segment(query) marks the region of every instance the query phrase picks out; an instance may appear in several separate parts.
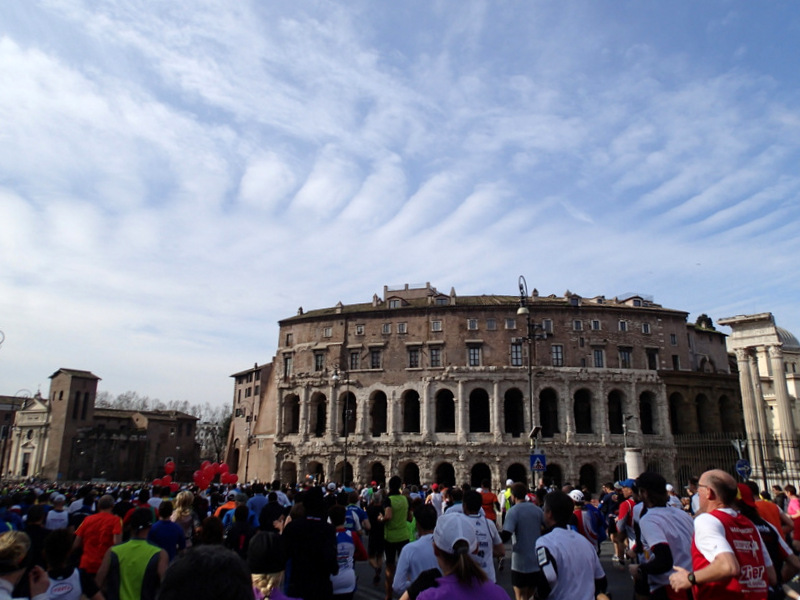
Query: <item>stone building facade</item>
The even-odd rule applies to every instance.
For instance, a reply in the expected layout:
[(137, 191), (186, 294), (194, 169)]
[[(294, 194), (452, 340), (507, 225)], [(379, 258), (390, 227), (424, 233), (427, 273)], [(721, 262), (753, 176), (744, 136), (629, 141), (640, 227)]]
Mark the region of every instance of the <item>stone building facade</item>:
[[(526, 301), (534, 327), (530, 336), (526, 317), (518, 314), (519, 296), (457, 296), (453, 289), (447, 295), (428, 285), (385, 290), (381, 299), (376, 293), (371, 302), (303, 312), (281, 321), (279, 346), (271, 368), (261, 366), (258, 395), (239, 395), (251, 371), (235, 374), (234, 411), (228, 456), (230, 466), (243, 476), (242, 454), (250, 447), (248, 479), (296, 481), (310, 475), (321, 480), (383, 481), (396, 472), (407, 482), (499, 482), (529, 479), (529, 433), (535, 425), (541, 427), (540, 448), (547, 456), (547, 474), (557, 481), (581, 482), (596, 490), (601, 481), (621, 477), (626, 447), (642, 448), (646, 466), (659, 469), (670, 479), (681, 468), (673, 434), (683, 432), (742, 430), (737, 377), (731, 374), (724, 336), (703, 322), (688, 325), (686, 312), (664, 308), (643, 295), (585, 298), (573, 293), (543, 297), (535, 291)], [(528, 352), (533, 401), (529, 403)]]
[(147, 480), (163, 475), (163, 466), (169, 459), (176, 463), (175, 479), (189, 481), (193, 472), (199, 466), (198, 454), (194, 438), (196, 417), (176, 411), (136, 411), (96, 408), (95, 402), (99, 377), (88, 371), (62, 368), (53, 373), (48, 397), (37, 395), (28, 399), (16, 412), (10, 438), (10, 447), (3, 471), (6, 477), (14, 479), (37, 477), (50, 480), (82, 480), (91, 479), (120, 480)]
[(800, 478), (800, 454), (798, 450), (798, 425), (800, 421), (800, 408), (797, 401), (800, 390), (800, 343), (792, 333), (777, 325), (771, 312), (723, 318), (720, 323), (731, 327), (732, 333), (727, 341), (728, 349), (736, 354), (748, 444), (747, 451), (756, 478), (766, 484), (796, 481)]

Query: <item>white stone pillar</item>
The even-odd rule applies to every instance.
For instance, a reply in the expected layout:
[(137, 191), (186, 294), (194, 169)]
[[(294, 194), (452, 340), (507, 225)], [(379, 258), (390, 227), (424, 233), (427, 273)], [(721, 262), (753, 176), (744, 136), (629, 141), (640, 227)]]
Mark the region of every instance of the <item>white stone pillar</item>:
[(759, 427), (760, 423), (755, 403), (754, 388), (750, 366), (750, 359), (749, 352), (745, 349), (740, 348), (735, 350), (738, 365), (740, 388), (742, 395), (743, 414), (748, 445), (748, 452), (754, 472), (760, 473), (762, 486), (766, 483), (766, 474), (761, 471), (764, 463), (762, 440), (764, 432)]
[(422, 392), (420, 399), (421, 405), (420, 415), (421, 421), (420, 427), (423, 440), (427, 440), (430, 439), (430, 433), (431, 429), (430, 424), (430, 419), (432, 399), (431, 394), (432, 385), (430, 380), (424, 380)]
[(782, 350), (781, 346), (769, 346), (768, 350), (772, 371), (773, 386), (775, 395), (779, 426), (781, 437), (781, 445), (784, 461), (790, 465), (796, 465), (798, 460), (797, 447), (797, 437), (786, 380)]
[(771, 430), (766, 411), (766, 404), (764, 399), (760, 376), (757, 353), (757, 348), (749, 355), (749, 359), (752, 385), (758, 425), (758, 430), (763, 440), (769, 439)]
[[(285, 400), (285, 390), (279, 388), (278, 393), (278, 397), (276, 421), (276, 441), (282, 441), (284, 434), (284, 422)], [(255, 419), (252, 413), (252, 407), (251, 409), (251, 415), (253, 418), (253, 424), (254, 426)]]
[(332, 443), (333, 441), (337, 439), (338, 432), (337, 421), (338, 423), (337, 412), (337, 408), (336, 388), (334, 385), (330, 385), (328, 389), (328, 397), (327, 416), (326, 433), (328, 441)]
[(310, 407), (310, 397), (309, 386), (307, 385), (303, 387), (302, 396), (300, 402), (299, 419), (298, 430), (301, 435), (302, 442), (306, 442), (309, 438), (310, 433), (309, 429), (310, 425), (309, 413)]
[(573, 441), (575, 434), (574, 403), (574, 398), (569, 387), (565, 385), (566, 395), (565, 395), (563, 404), (564, 408), (564, 416), (566, 429), (565, 434), (567, 444)]
[(501, 415), (501, 407), (502, 401), (500, 397), (500, 390), (499, 381), (495, 380), (493, 383), (491, 403), (491, 414), (492, 416), (490, 429), (493, 433), (495, 443), (499, 443), (502, 441), (503, 429), (503, 421)]
[(468, 402), (464, 395), (464, 384), (463, 380), (459, 380), (457, 384), (457, 395), (455, 405), (456, 415), (455, 413), (457, 440), (461, 443), (466, 443), (466, 437), (467, 427), (465, 422), (468, 411)]
[(394, 440), (397, 438), (396, 399), (395, 400), (396, 391), (393, 387), (388, 395), (387, 393), (387, 434), (390, 440)]
[(356, 402), (358, 407), (358, 411), (360, 415), (360, 428), (356, 430), (360, 432), (360, 439), (363, 441), (369, 441), (370, 437), (369, 426), (369, 399), (367, 395), (362, 398), (358, 398), (354, 391), (354, 396), (356, 396)]
[[(610, 437), (608, 402), (606, 383), (603, 379), (599, 379), (596, 384), (597, 399), (593, 398), (592, 406), (593, 420), (593, 430), (595, 434), (599, 434), (602, 442), (607, 443)], [(621, 408), (624, 414), (624, 405)]]
[(643, 456), (641, 448), (625, 448), (625, 460), (628, 478), (636, 479), (645, 469)]

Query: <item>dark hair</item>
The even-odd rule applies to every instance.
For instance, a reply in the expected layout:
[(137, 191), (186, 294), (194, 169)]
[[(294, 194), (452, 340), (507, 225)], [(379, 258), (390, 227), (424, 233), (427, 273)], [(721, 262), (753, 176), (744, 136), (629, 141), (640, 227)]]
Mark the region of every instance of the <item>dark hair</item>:
[(481, 508), (482, 504), (482, 499), (481, 494), (474, 490), (468, 490), (464, 495), (463, 504), (465, 509), (471, 514), (477, 514)]
[(490, 480), (488, 479), (482, 479), (480, 487), (483, 488), (488, 489), (490, 486)]
[(32, 524), (41, 522), (45, 515), (45, 510), (43, 505), (35, 504), (28, 509), (27, 514), (27, 523)]
[(259, 482), (255, 482), (252, 487), (252, 490), (254, 494), (263, 494), (265, 491), (265, 485)]
[(218, 517), (212, 516), (204, 518), (202, 525), (201, 538), (202, 544), (222, 544), (224, 539), (224, 529), (221, 521)]
[(661, 475), (654, 472), (643, 472), (636, 480), (636, 485), (639, 490), (643, 490), (647, 492), (649, 500), (654, 506), (665, 507), (667, 502), (666, 479)]
[(759, 496), (759, 489), (757, 484), (752, 480), (749, 480), (744, 483), (749, 487), (753, 495), (754, 499), (757, 499)]
[(434, 531), (438, 516), (436, 508), (431, 504), (422, 504), (416, 507), (413, 514), (419, 529), (423, 531)]
[(273, 491), (268, 494), (268, 502), (276, 502), (278, 501), (278, 497), (277, 492)]
[(247, 522), (249, 515), (249, 510), (246, 505), (238, 505), (234, 510), (233, 516), (235, 521), (240, 522)]
[(173, 505), (171, 501), (165, 500), (159, 504), (158, 510), (158, 514), (161, 519), (166, 519), (170, 517), (173, 513)]
[(549, 511), (553, 520), (557, 526), (565, 528), (573, 514), (574, 508), (573, 500), (566, 493), (559, 491), (555, 491), (547, 494), (544, 506), (545, 512)]
[(341, 526), (345, 523), (346, 511), (345, 507), (339, 504), (334, 504), (328, 511), (328, 516), (331, 524), (335, 527)]
[(250, 572), (245, 562), (234, 552), (218, 545), (201, 545), (192, 547), (176, 559), (167, 569), (158, 592), (158, 600), (183, 600), (188, 597), (194, 600), (215, 600), (222, 598), (229, 600), (253, 600), (253, 594)]
[(525, 498), (527, 493), (527, 485), (521, 482), (517, 482), (511, 485), (511, 494), (517, 499), (521, 500)]
[(67, 560), (71, 553), (75, 535), (66, 529), (58, 529), (49, 533), (44, 540), (43, 551), (43, 555), (50, 569), (58, 568), (66, 565)]
[(434, 545), (435, 553), (441, 558), (444, 563), (448, 565), (460, 584), (472, 587), (476, 582), (481, 584), (487, 581), (488, 577), (481, 567), (475, 562), (470, 553), (469, 543), (465, 540), (458, 540), (454, 545), (455, 554), (451, 554), (444, 551)]
[(791, 493), (792, 495), (796, 495), (797, 492), (795, 487), (791, 484), (787, 484), (784, 488), (784, 491), (787, 492)]
[(348, 498), (348, 503), (351, 504), (356, 504), (359, 499), (359, 493), (354, 491), (349, 493)]
[(463, 502), (463, 491), (457, 487), (447, 489), (450, 497), (454, 503)]
[(393, 492), (397, 492), (401, 489), (402, 481), (398, 475), (394, 475), (396, 476), (391, 477), (388, 483), (389, 490)]

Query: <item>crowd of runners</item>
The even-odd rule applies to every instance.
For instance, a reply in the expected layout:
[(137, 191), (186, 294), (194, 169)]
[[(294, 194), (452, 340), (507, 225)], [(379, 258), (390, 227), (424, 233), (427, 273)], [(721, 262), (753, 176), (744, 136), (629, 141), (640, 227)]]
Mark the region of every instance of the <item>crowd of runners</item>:
[[(384, 486), (374, 482), (351, 489), (334, 483), (282, 486), (280, 482), (178, 489), (168, 487), (95, 484), (59, 486), (33, 482), (4, 489), (0, 495), (0, 598), (75, 600), (221, 599), (248, 600), (299, 598), (306, 600), (352, 600), (359, 586), (381, 590), (386, 599), (457, 600), (469, 598), (508, 599), (508, 593), (496, 583), (497, 573), (508, 568), (516, 600), (539, 598), (593, 600), (606, 595), (607, 578), (599, 559), (601, 548), (611, 548), (613, 568), (630, 573), (636, 598), (717, 600), (731, 598), (772, 599), (794, 594), (792, 580), (800, 570), (800, 500), (793, 485), (773, 488), (773, 496), (720, 470), (711, 470), (692, 480), (686, 490), (675, 490), (659, 473), (643, 472), (638, 478), (605, 484), (599, 495), (567, 485), (556, 488), (542, 480), (535, 490), (510, 479), (502, 490), (493, 491), (487, 480), (479, 486), (406, 485), (395, 475)], [(369, 561), (371, 581), (357, 581), (355, 561)]]

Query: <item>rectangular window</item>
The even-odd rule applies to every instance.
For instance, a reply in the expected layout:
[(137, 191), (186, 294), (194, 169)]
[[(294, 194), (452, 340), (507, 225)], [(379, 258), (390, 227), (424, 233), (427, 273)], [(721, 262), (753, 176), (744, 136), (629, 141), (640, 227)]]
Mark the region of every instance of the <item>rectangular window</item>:
[(382, 334), (391, 334), (391, 323), (384, 323), (382, 326)]
[(642, 305), (642, 301), (639, 299), (634, 299), (633, 302), (633, 306), (636, 307), (641, 307)]
[(476, 319), (468, 319), (467, 328), (468, 330), (473, 331), (477, 330), (478, 328), (478, 320)]
[(254, 395), (257, 396), (258, 396), (260, 388), (260, 387), (261, 386), (258, 385), (254, 386)]
[(290, 377), (292, 374), (292, 355), (284, 355), (284, 377)]
[(357, 351), (351, 351), (349, 357), (349, 368), (351, 371), (360, 369), (360, 353)]
[(332, 337), (332, 327), (324, 327), (323, 330), (323, 337), (329, 338), (327, 337)]
[(515, 330), (516, 328), (516, 323), (515, 319), (514, 319), (509, 318), (505, 319), (505, 329), (508, 330)]
[(448, 305), (449, 301), (448, 298), (442, 297), (440, 297), (436, 299), (435, 304), (439, 306), (441, 306)]
[(574, 320), (573, 323), (573, 330), (576, 331), (580, 331), (583, 329), (583, 325), (581, 320)]
[(254, 375), (255, 380), (258, 381), (260, 380), (260, 371), (256, 371)]
[(418, 348), (408, 348), (408, 368), (419, 368), (419, 356), (420, 352)]
[(487, 319), (486, 322), (486, 326), (487, 330), (493, 331), (497, 329), (497, 323), (496, 319)]
[(434, 348), (430, 348), (430, 366), (437, 368), (442, 366), (442, 352), (440, 348), (432, 347)]
[(581, 337), (579, 339), (579, 347), (584, 347), (585, 345), (585, 338)]
[(680, 370), (680, 362), (679, 355), (672, 355), (672, 359), (673, 369), (677, 371), (678, 370)]
[(542, 330), (544, 333), (549, 334), (553, 333), (553, 324), (552, 319), (543, 319), (542, 324)]
[(579, 362), (580, 362), (580, 367), (585, 368), (586, 366), (586, 358), (581, 358)]
[(360, 336), (364, 335), (365, 331), (365, 326), (362, 324), (357, 324), (355, 328), (355, 334), (359, 336)]
[(645, 334), (650, 334), (651, 332), (650, 324), (648, 323), (642, 323), (642, 333)]
[(654, 349), (647, 349), (646, 352), (647, 353), (648, 369), (653, 370), (658, 370), (658, 351)]
[(627, 369), (632, 368), (632, 348), (619, 348), (619, 354), (620, 368)]
[(619, 330), (619, 331), (623, 332), (627, 331), (627, 321), (623, 320), (620, 320), (618, 324)]
[(247, 387), (245, 390), (245, 397), (248, 398), (252, 396), (252, 389), (251, 387)]
[(592, 330), (597, 331), (601, 329), (601, 324), (599, 320), (592, 320), (591, 322), (591, 326)]
[(441, 332), (442, 330), (442, 321), (440, 320), (435, 320), (431, 321), (431, 330), (435, 332)]
[(677, 335), (673, 333), (674, 334), (670, 334), (670, 345), (675, 346), (677, 346)]
[(324, 354), (320, 353), (314, 353), (314, 371), (318, 372), (323, 370), (325, 365), (325, 359)]
[(511, 344), (511, 366), (522, 366), (523, 362), (522, 351), (522, 344), (517, 342)]
[(470, 346), (468, 349), (468, 366), (472, 367), (476, 367), (481, 366), (481, 346)]
[(604, 351), (601, 349), (594, 349), (593, 353), (594, 367), (597, 368), (604, 368)]
[(287, 333), (285, 337), (285, 345), (290, 347), (293, 343), (293, 334), (291, 333)]
[(398, 334), (406, 334), (407, 332), (407, 324), (406, 322), (402, 322), (397, 324), (397, 330)]
[(551, 345), (551, 350), (552, 366), (557, 367), (564, 367), (564, 360), (563, 345), (557, 344)]
[(401, 306), (401, 301), (398, 299), (393, 299), (389, 301), (389, 308), (392, 309), (400, 308)]
[(370, 352), (370, 369), (381, 369), (381, 351), (377, 349), (371, 349)]

